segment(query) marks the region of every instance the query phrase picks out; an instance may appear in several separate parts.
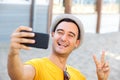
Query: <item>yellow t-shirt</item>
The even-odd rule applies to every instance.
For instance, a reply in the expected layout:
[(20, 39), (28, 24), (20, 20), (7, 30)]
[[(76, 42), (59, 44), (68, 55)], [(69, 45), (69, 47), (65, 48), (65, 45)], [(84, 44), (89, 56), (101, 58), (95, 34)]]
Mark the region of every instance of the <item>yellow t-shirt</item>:
[[(38, 58), (40, 59), (33, 59), (29, 61), (28, 60), (25, 64), (31, 65), (35, 68), (36, 72), (35, 75), (34, 80), (63, 80), (63, 71), (57, 66), (47, 58), (40, 58), (42, 59)], [(70, 76), (70, 80), (86, 80), (86, 79), (83, 74), (82, 74), (77, 70), (71, 67), (72, 66), (67, 66), (67, 72), (68, 72)]]

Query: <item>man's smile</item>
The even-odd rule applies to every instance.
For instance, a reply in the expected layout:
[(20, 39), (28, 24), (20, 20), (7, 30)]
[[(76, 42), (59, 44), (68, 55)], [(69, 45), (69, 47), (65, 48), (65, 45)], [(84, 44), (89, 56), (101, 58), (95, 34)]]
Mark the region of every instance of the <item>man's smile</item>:
[(66, 42), (58, 41), (57, 43), (59, 47), (65, 48), (69, 46), (68, 42)]

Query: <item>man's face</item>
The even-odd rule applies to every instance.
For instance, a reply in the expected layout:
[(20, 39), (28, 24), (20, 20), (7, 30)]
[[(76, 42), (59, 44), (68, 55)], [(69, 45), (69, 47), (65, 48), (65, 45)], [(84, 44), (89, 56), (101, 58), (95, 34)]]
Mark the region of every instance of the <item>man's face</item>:
[(64, 55), (69, 55), (72, 51), (74, 48), (78, 46), (80, 41), (78, 39), (77, 41), (78, 33), (78, 29), (76, 25), (74, 23), (70, 22), (61, 22), (57, 27), (55, 31), (56, 32), (52, 32), (52, 36), (53, 42), (52, 47), (53, 45), (53, 53), (56, 53)]

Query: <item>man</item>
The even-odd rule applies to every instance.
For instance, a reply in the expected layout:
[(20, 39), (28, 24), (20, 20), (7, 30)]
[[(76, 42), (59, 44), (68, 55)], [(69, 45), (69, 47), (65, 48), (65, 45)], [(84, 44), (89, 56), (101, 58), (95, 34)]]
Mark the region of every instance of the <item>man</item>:
[[(65, 14), (58, 16), (52, 24), (51, 34), (52, 38), (52, 49), (51, 54), (47, 57), (39, 59), (33, 59), (29, 61), (27, 61), (24, 65), (20, 59), (19, 53), (21, 49), (29, 50), (30, 49), (29, 47), (22, 44), (20, 43), (31, 43), (31, 44), (35, 43), (35, 40), (27, 39), (22, 37), (32, 37), (36, 35), (33, 33), (21, 32), (21, 30), (32, 31), (32, 29), (31, 28), (22, 26), (16, 29), (16, 31), (12, 33), (11, 40), (10, 49), (8, 57), (8, 71), (9, 75), (12, 80), (86, 80), (85, 76), (76, 69), (68, 65), (66, 65), (67, 59), (73, 50), (77, 48), (82, 44), (83, 38), (83, 33), (84, 33), (82, 24), (80, 20), (70, 14)], [(94, 55), (93, 57), (94, 61), (95, 61), (98, 79), (99, 80), (107, 80), (110, 71), (108, 63), (105, 60), (105, 52), (103, 52), (101, 59), (101, 61), (98, 61)]]

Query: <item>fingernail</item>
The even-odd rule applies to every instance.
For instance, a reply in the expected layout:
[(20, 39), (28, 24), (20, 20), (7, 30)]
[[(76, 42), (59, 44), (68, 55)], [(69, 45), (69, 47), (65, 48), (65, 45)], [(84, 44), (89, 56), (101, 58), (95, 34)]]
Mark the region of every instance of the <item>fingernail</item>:
[(32, 33), (30, 34), (33, 36), (36, 34)]
[(34, 43), (35, 43), (35, 40), (31, 41)]

